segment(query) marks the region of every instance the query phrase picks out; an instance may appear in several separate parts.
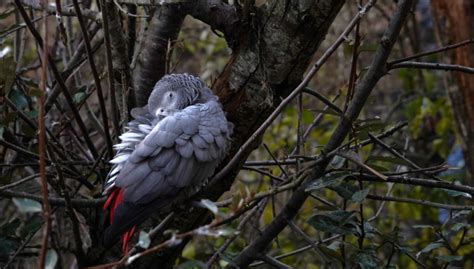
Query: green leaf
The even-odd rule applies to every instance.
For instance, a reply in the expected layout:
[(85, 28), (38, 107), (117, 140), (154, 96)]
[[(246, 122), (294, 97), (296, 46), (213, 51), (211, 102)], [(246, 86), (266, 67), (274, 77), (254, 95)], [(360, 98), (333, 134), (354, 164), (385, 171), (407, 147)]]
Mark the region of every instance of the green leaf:
[(13, 56), (7, 56), (0, 58), (0, 88), (4, 87), (3, 88), (3, 92), (7, 97), (10, 93), (14, 82), (15, 76), (15, 72), (16, 64), (13, 58)]
[(15, 105), (18, 109), (23, 110), (28, 107), (28, 102), (24, 94), (17, 90), (11, 90), (9, 94), (9, 97), (10, 99)]
[(422, 225), (413, 225), (412, 227), (415, 229), (425, 229), (425, 228), (429, 229), (433, 229), (435, 228), (431, 225), (426, 225), (420, 224)]
[(43, 217), (39, 214), (36, 214), (29, 218), (27, 222), (24, 223), (24, 226), (20, 226), (21, 228), (19, 232), (19, 235), (24, 238), (25, 238), (32, 233), (36, 232), (42, 225), (44, 221)]
[(456, 232), (457, 232), (464, 228), (470, 228), (471, 226), (471, 225), (467, 223), (464, 223), (460, 222), (462, 223), (457, 223), (453, 225), (450, 229), (451, 231)]
[(54, 269), (56, 266), (58, 260), (58, 256), (57, 252), (53, 249), (48, 249), (47, 254), (46, 252), (45, 265), (45, 269)]
[(25, 113), (29, 118), (34, 119), (38, 117), (38, 110), (32, 110), (30, 111), (26, 111)]
[(308, 223), (314, 227), (317, 230), (324, 232), (339, 234), (347, 234), (356, 232), (356, 225), (351, 220), (354, 216), (356, 212), (351, 212), (339, 210), (337, 211), (333, 211), (326, 215), (314, 215), (308, 219)]
[(364, 201), (368, 194), (370, 190), (370, 188), (368, 188), (356, 192), (352, 195), (350, 200), (351, 200), (355, 202), (360, 203)]
[(146, 249), (150, 246), (151, 241), (148, 233), (144, 232), (145, 231), (140, 231), (138, 244), (141, 248)]
[(357, 253), (355, 260), (361, 267), (361, 268), (365, 269), (378, 268), (379, 264), (379, 261), (377, 257), (372, 253), (367, 251), (364, 251)]
[(461, 256), (455, 256), (449, 255), (445, 255), (443, 256), (439, 256), (435, 257), (436, 259), (446, 262), (450, 263), (451, 262), (456, 261), (460, 261), (464, 258)]
[(444, 244), (441, 242), (433, 242), (429, 244), (416, 254), (417, 259), (421, 254), (432, 252), (431, 251), (433, 250), (444, 247)]
[(306, 192), (310, 192), (324, 188), (332, 186), (339, 185), (342, 181), (344, 177), (347, 173), (335, 173), (333, 174), (325, 175), (325, 176), (309, 184), (305, 190)]
[(333, 190), (338, 193), (338, 195), (345, 199), (350, 200), (354, 194), (355, 193), (360, 190), (359, 189), (359, 188), (347, 182), (342, 182), (338, 185), (329, 187), (329, 189)]
[(85, 92), (77, 92), (79, 93), (75, 93), (73, 97), (73, 100), (75, 104), (79, 104), (80, 103), (84, 100), (87, 95)]
[(218, 212), (218, 208), (216, 204), (210, 200), (206, 199), (203, 199), (200, 201), (203, 206), (215, 214), (219, 213)]
[(25, 213), (41, 212), (42, 211), (42, 207), (40, 203), (34, 200), (29, 199), (25, 198), (14, 198), (12, 199), (14, 203), (18, 208), (20, 212)]
[(446, 189), (441, 189), (444, 191), (449, 195), (453, 197), (459, 197), (459, 196), (464, 198), (471, 199), (472, 199), (472, 195), (468, 193), (454, 190)]
[(0, 235), (10, 236), (14, 234), (18, 227), (20, 226), (21, 222), (18, 218), (15, 218), (15, 219), (0, 226)]
[(20, 242), (16, 240), (9, 238), (8, 238), (4, 236), (0, 236), (0, 257), (4, 256), (2, 257), (8, 256), (16, 250), (20, 244)]

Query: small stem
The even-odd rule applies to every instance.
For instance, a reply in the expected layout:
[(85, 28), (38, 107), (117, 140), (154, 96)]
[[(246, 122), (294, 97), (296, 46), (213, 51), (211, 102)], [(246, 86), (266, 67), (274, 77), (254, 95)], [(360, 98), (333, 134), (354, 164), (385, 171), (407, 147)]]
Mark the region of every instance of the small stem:
[[(48, 19), (43, 20), (44, 34), (44, 38), (45, 44), (42, 49), (42, 59), (41, 77), (40, 88), (41, 92), (38, 103), (38, 108), (39, 114), (38, 121), (39, 157), (39, 165), (41, 187), (43, 206), (43, 217), (46, 224), (45, 229), (44, 227), (41, 250), (39, 257), (39, 268), (44, 268), (48, 246), (49, 236), (51, 228), (51, 212), (49, 202), (48, 184), (46, 178), (46, 167), (45, 126), (45, 116), (44, 105), (46, 92), (47, 78), (48, 50)], [(43, 0), (42, 3), (43, 7), (47, 7), (47, 1)], [(46, 17), (46, 11), (44, 11), (44, 17)]]

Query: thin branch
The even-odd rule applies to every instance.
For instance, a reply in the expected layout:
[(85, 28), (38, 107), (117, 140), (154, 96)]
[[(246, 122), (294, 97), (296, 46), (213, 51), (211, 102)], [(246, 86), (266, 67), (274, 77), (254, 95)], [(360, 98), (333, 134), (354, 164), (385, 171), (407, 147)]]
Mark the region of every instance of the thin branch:
[(388, 65), (392, 65), (403, 62), (408, 61), (422, 57), (450, 50), (467, 45), (472, 44), (474, 43), (474, 39), (471, 39), (467, 40), (450, 45), (445, 46), (443, 47), (428, 51), (420, 53), (410, 56), (392, 61), (388, 63)]
[(423, 168), (422, 168), (404, 156), (381, 140), (369, 133), (368, 134), (369, 138), (373, 140), (373, 141), (381, 146), (388, 151), (394, 156), (403, 160), (409, 164), (411, 168), (413, 168), (421, 171), (422, 174), (432, 178), (436, 180), (442, 180), (432, 174), (423, 171)]
[[(43, 208), (43, 217), (46, 224), (43, 233), (41, 249), (38, 262), (39, 268), (44, 268), (46, 259), (46, 255), (48, 248), (49, 236), (51, 229), (51, 211), (48, 197), (49, 199), (48, 183), (46, 177), (46, 150), (45, 117), (45, 107), (44, 107), (47, 83), (48, 50), (48, 20), (46, 19), (43, 22), (45, 41), (44, 39), (45, 44), (42, 48), (41, 60), (42, 60), (40, 88), (41, 92), (38, 102), (38, 109), (39, 113), (38, 120), (38, 128), (39, 160), (39, 168)], [(47, 1), (43, 0), (42, 4), (44, 8), (47, 4)], [(46, 17), (46, 10), (42, 14)]]
[(340, 116), (344, 115), (343, 114), (343, 112), (340, 108), (327, 98), (321, 94), (306, 87), (301, 91), (304, 93), (311, 95), (315, 97), (325, 104), (327, 107), (331, 108), (334, 112)]
[(412, 68), (421, 69), (436, 70), (453, 71), (457, 71), (466, 73), (470, 74), (474, 74), (474, 67), (470, 67), (459, 65), (452, 64), (434, 63), (422, 62), (406, 61), (404, 62), (398, 63), (396, 64), (388, 65), (388, 69), (390, 70), (400, 68)]
[[(19, 146), (4, 140), (5, 139), (0, 139), (0, 145), (2, 145), (15, 151), (26, 156), (33, 157), (31, 158), (39, 159), (40, 157), (39, 155), (30, 151)], [(45, 160), (49, 163), (51, 161), (49, 160)]]
[(369, 199), (382, 201), (406, 203), (415, 204), (426, 206), (451, 210), (474, 210), (474, 206), (473, 206), (465, 205), (467, 206), (460, 205), (456, 205), (446, 204), (434, 202), (415, 199), (409, 198), (400, 197), (386, 196), (381, 196), (368, 194), (367, 197)]
[[(25, 198), (34, 200), (43, 203), (42, 196), (28, 193), (24, 192), (20, 192), (5, 190), (0, 190), (0, 197), (9, 198)], [(82, 207), (86, 208), (91, 207), (102, 207), (106, 199), (107, 198), (93, 199), (79, 199), (71, 199), (71, 204), (76, 207)], [(55, 206), (66, 206), (65, 199), (61, 198), (55, 198), (49, 197), (48, 200), (50, 205)]]
[(367, 165), (358, 159), (344, 152), (341, 152), (337, 154), (337, 155), (348, 160), (365, 169), (370, 172), (374, 175), (383, 180), (387, 180), (387, 176), (384, 175)]
[[(303, 252), (312, 248), (313, 248), (313, 245), (318, 245), (332, 241), (337, 239), (341, 237), (343, 235), (337, 235), (324, 239), (313, 243), (315, 244), (308, 244), (308, 245), (295, 250), (290, 252), (286, 253), (273, 257), (275, 259), (281, 259), (295, 255), (299, 254)], [(263, 264), (263, 262), (257, 262), (250, 264), (249, 267), (255, 267)]]
[(86, 255), (85, 257), (84, 251), (82, 247), (82, 240), (80, 231), (79, 226), (79, 221), (77, 217), (76, 212), (74, 208), (71, 203), (71, 200), (69, 192), (66, 186), (66, 182), (59, 163), (55, 155), (52, 151), (48, 149), (49, 154), (53, 162), (53, 166), (54, 166), (57, 173), (57, 181), (59, 188), (56, 188), (57, 190), (64, 198), (68, 215), (71, 221), (74, 240), (75, 240), (75, 249), (76, 249), (75, 253), (78, 261), (79, 267), (83, 266), (86, 260)]
[(105, 52), (106, 50), (107, 73), (110, 98), (109, 97), (110, 101), (112, 113), (112, 120), (115, 134), (118, 135), (120, 132), (120, 118), (117, 103), (115, 91), (114, 74), (112, 58), (112, 53), (110, 36), (109, 25), (109, 19), (108, 17), (109, 13), (108, 9), (108, 5), (105, 4), (105, 0), (99, 0), (102, 10), (102, 18), (103, 22), (104, 38), (106, 47)]
[(432, 188), (438, 188), (451, 190), (468, 193), (474, 196), (474, 187), (463, 185), (454, 184), (449, 182), (433, 180), (429, 179), (413, 178), (405, 176), (388, 176), (386, 180), (381, 180), (379, 177), (367, 174), (354, 173), (354, 174), (346, 178), (350, 180), (354, 179), (355, 180), (360, 180), (374, 182), (390, 182), (406, 184), (412, 185), (421, 186)]
[(257, 256), (262, 261), (270, 265), (274, 268), (283, 269), (291, 269), (292, 267), (285, 264), (270, 256), (263, 254)]
[(13, 188), (31, 180), (36, 178), (41, 175), (38, 173), (34, 173), (36, 174), (31, 175), (16, 181), (12, 183), (6, 185), (0, 186), (0, 191), (1, 191)]

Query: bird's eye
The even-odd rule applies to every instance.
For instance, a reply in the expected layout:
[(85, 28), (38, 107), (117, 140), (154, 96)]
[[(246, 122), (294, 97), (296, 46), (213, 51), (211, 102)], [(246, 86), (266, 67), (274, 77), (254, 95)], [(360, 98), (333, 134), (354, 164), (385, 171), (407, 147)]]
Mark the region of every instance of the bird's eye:
[(173, 96), (173, 94), (171, 93), (169, 93), (169, 97), (172, 98)]

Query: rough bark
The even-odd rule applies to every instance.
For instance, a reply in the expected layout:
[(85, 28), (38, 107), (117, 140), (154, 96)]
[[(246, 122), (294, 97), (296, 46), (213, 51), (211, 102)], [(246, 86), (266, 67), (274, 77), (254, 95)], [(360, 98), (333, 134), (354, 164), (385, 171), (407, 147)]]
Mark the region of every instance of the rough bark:
[[(457, 124), (460, 139), (464, 154), (466, 169), (468, 176), (468, 181), (470, 185), (474, 185), (474, 77), (473, 75), (460, 72), (456, 72), (447, 76), (454, 77), (455, 81), (451, 80), (448, 90)], [(474, 2), (471, 0), (434, 0), (432, 3), (439, 28), (440, 36), (448, 36), (450, 40), (441, 40), (445, 45), (474, 38), (474, 30), (472, 18), (474, 15)], [(473, 44), (454, 50), (452, 56), (454, 64), (465, 66), (474, 66)]]
[[(241, 31), (232, 56), (227, 66), (213, 86), (214, 91), (218, 94), (227, 112), (227, 117), (235, 124), (231, 157), (246, 140), (247, 140), (278, 104), (282, 98), (299, 83), (314, 53), (326, 35), (328, 29), (344, 3), (344, 0), (325, 0), (323, 1), (270, 1), (265, 5), (250, 11), (254, 14), (249, 21), (243, 19), (239, 27)], [(209, 217), (205, 209), (192, 208), (184, 210), (176, 216), (170, 227), (183, 231), (191, 229), (202, 223)], [(172, 267), (175, 259), (181, 251), (181, 247), (165, 251), (153, 259), (140, 261), (140, 267), (147, 268), (159, 265), (163, 268)], [(206, 198), (216, 199), (230, 188), (238, 170), (236, 169), (212, 189), (204, 191)]]
[(166, 59), (168, 51), (168, 47), (169, 41), (173, 41), (177, 38), (181, 25), (184, 19), (185, 15), (179, 4), (176, 5), (165, 5), (158, 7), (151, 21), (150, 27), (146, 34), (143, 48), (138, 57), (137, 65), (133, 73), (135, 97), (137, 106), (144, 106), (146, 103), (155, 83), (166, 73)]

